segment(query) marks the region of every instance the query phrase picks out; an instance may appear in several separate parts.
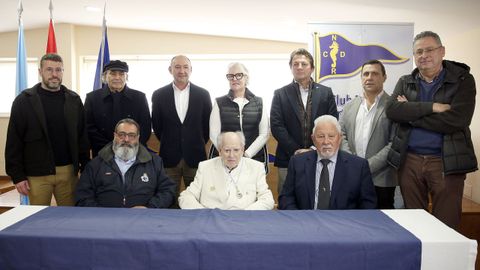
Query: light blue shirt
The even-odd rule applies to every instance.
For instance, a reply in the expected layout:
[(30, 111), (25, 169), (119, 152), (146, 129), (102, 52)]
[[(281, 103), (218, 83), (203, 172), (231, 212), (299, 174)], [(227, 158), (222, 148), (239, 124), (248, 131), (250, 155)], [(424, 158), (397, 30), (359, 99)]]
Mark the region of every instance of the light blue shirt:
[[(317, 154), (316, 172), (315, 177), (315, 198), (314, 209), (317, 209), (318, 199), (319, 184), (322, 168), (323, 170), (323, 165), (320, 161), (324, 158)], [(330, 159), (329, 157), (330, 162), (327, 166), (329, 174), (330, 194), (332, 189), (334, 176), (335, 168), (337, 162), (336, 162), (338, 155), (338, 149), (337, 151)]]
[(125, 174), (128, 170), (134, 163), (136, 161), (136, 157), (135, 155), (132, 159), (128, 160), (125, 161), (115, 156), (115, 161), (120, 170), (122, 174), (122, 181), (125, 182)]

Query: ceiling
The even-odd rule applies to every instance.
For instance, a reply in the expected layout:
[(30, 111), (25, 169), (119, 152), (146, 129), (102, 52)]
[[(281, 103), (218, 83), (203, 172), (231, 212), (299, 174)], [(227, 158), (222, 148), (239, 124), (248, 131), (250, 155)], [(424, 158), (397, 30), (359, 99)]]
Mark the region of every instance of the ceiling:
[[(107, 27), (137, 29), (240, 37), (299, 42), (304, 42), (307, 35), (306, 23), (314, 21), (394, 21), (422, 23), (422, 13), (436, 13), (447, 22), (450, 14), (464, 14), (465, 22), (457, 22), (461, 26), (474, 23), (479, 24), (477, 14), (480, 9), (480, 1), (472, 0), (426, 0), (422, 1), (414, 0), (392, 1), (364, 0), (360, 1), (350, 0), (337, 1), (317, 0), (245, 0), (235, 1), (213, 0), (179, 0), (175, 1), (155, 0), (109, 0), (106, 5)], [(53, 0), (53, 16), (55, 23), (68, 23), (86, 25), (101, 25), (105, 0)], [(49, 0), (22, 0), (24, 9), (22, 17), (25, 29), (46, 27), (49, 19)], [(18, 0), (0, 0), (0, 32), (16, 31), (18, 26), (17, 14)], [(88, 11), (85, 7), (95, 7), (98, 11)]]

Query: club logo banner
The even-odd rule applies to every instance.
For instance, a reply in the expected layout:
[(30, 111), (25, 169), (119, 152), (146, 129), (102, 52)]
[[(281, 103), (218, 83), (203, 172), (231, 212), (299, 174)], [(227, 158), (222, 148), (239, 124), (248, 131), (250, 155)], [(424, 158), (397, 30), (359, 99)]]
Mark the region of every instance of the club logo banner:
[(371, 44), (361, 45), (350, 41), (339, 33), (333, 33), (323, 36), (319, 36), (318, 33), (314, 33), (316, 63), (317, 64), (315, 81), (320, 82), (328, 78), (343, 77), (347, 77), (355, 75), (359, 72), (363, 63), (369, 60), (375, 59), (380, 60), (384, 63), (403, 63), (409, 60), (409, 58), (399, 56), (384, 46), (382, 45)]
[(402, 76), (411, 72), (413, 68), (412, 51), (413, 31), (414, 27), (413, 23), (309, 23), (309, 49), (315, 60), (314, 80), (327, 86), (331, 87), (336, 97), (337, 108), (340, 113), (344, 104), (363, 92), (360, 76), (360, 70), (363, 63), (374, 59), (379, 60), (386, 66), (387, 80), (384, 84), (384, 90), (391, 95), (398, 79)]

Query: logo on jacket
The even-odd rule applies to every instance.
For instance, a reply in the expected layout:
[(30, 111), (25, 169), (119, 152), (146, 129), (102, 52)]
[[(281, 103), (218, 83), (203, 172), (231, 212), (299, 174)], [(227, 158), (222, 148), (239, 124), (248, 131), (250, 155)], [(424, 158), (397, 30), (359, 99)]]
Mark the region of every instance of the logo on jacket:
[(148, 175), (145, 173), (141, 176), (141, 181), (145, 182), (145, 183), (149, 181)]

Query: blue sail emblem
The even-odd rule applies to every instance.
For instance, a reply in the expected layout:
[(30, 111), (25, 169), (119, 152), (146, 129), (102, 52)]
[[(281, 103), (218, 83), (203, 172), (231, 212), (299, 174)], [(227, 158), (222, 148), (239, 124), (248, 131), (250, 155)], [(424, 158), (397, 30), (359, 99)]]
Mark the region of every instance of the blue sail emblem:
[(399, 56), (384, 46), (377, 44), (370, 44), (360, 45), (352, 42), (340, 34), (336, 33), (331, 33), (324, 36), (319, 36), (314, 32), (314, 54), (316, 64), (315, 73), (315, 81), (319, 82), (330, 78), (343, 77), (350, 77), (356, 75), (360, 70), (363, 63), (374, 59), (382, 61), (384, 63), (404, 63), (410, 59)]

